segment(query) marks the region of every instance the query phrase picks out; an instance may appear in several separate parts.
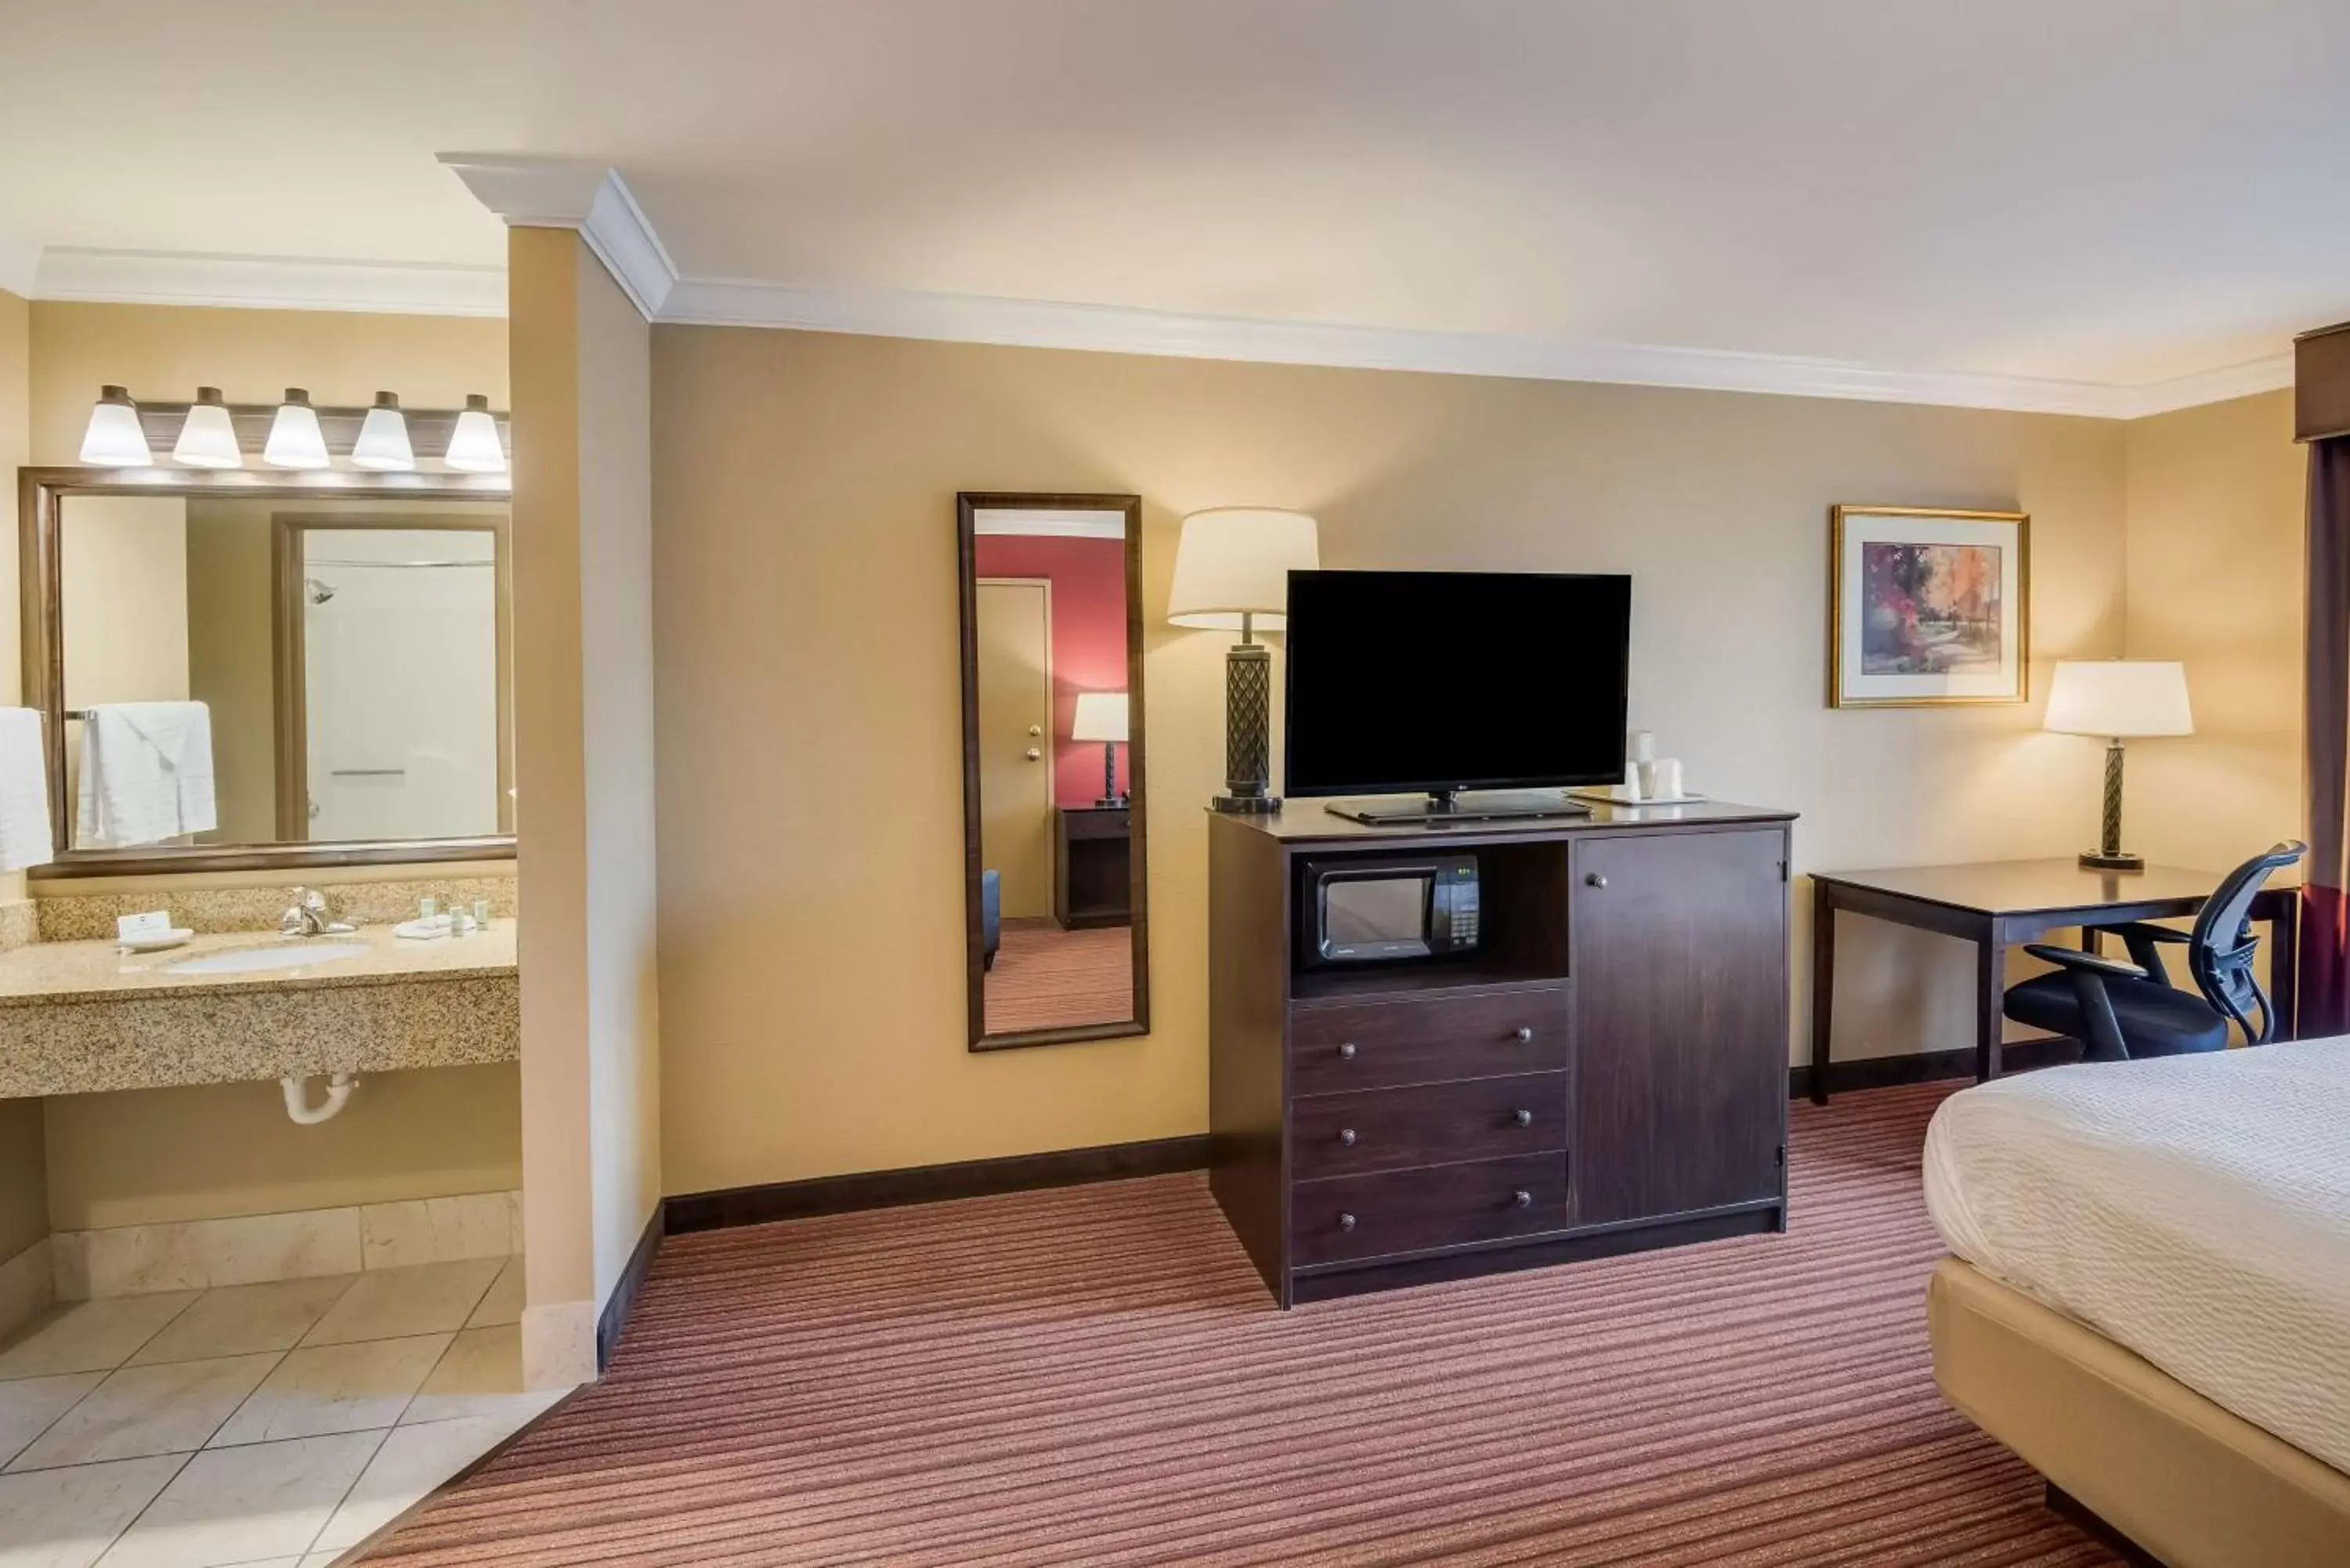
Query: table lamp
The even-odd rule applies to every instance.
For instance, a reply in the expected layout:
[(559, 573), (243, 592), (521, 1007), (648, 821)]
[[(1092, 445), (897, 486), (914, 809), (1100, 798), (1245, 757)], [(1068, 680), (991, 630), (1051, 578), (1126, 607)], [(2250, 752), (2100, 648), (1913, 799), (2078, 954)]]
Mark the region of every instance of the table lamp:
[(2120, 848), (2125, 738), (2185, 735), (2194, 732), (2183, 665), (2174, 661), (2141, 660), (2063, 661), (2056, 663), (2043, 727), (2051, 732), (2101, 736), (2107, 738), (2100, 848), (2079, 855), (2083, 866), (2113, 870), (2142, 870), (2144, 859)]
[(1226, 652), (1226, 793), (1213, 798), (1214, 809), (1230, 814), (1270, 813), (1281, 803), (1269, 790), (1271, 652), (1253, 634), (1285, 629), (1288, 573), (1318, 568), (1317, 527), (1312, 515), (1284, 509), (1230, 507), (1194, 512), (1183, 520), (1169, 607), (1169, 621), (1178, 627), (1240, 631), (1240, 641)]
[(1129, 738), (1128, 697), (1126, 691), (1087, 691), (1077, 694), (1071, 732), (1072, 742), (1098, 742), (1105, 744), (1103, 796), (1096, 804), (1106, 808), (1128, 805), (1127, 796), (1116, 788), (1116, 746)]

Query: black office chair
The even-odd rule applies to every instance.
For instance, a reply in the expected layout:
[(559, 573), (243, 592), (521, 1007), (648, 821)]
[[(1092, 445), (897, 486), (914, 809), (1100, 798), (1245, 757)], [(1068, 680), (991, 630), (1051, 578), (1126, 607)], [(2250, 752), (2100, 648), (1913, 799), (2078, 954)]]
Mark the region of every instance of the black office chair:
[[(2003, 1010), (2008, 1018), (2083, 1042), (2085, 1061), (2113, 1061), (2226, 1049), (2231, 1022), (2241, 1028), (2247, 1044), (2264, 1044), (2275, 1024), (2269, 998), (2253, 977), (2256, 945), (2249, 918), (2250, 905), (2272, 871), (2297, 863), (2307, 851), (2303, 842), (2282, 842), (2230, 872), (2203, 905), (2189, 932), (2139, 921), (2095, 929), (2121, 936), (2134, 961), (2126, 962), (2050, 944), (2028, 944), (2025, 951), (2060, 967), (2006, 991)], [(2201, 995), (2173, 987), (2158, 950), (2160, 944), (2185, 945), (2189, 973)]]

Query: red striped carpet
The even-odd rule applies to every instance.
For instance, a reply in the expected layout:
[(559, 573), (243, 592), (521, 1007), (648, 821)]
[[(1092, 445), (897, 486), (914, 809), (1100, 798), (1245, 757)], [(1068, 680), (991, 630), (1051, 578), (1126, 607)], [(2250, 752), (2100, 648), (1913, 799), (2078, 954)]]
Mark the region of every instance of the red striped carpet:
[(1050, 919), (1003, 922), (996, 964), (983, 977), (984, 1019), (990, 1033), (1121, 1022), (1134, 1017), (1131, 930), (1125, 926), (1064, 930)]
[(612, 1374), (375, 1548), (369, 1563), (564, 1564), (2104, 1564), (2115, 1560), (2041, 1507), (2038, 1480), (1943, 1406), (1928, 1374), (1921, 1290), (1939, 1247), (1923, 1217), (1916, 1169), (1924, 1121), (1943, 1091), (1928, 1085), (1795, 1108), (1793, 1232), (1276, 1312), (1221, 1223), (1200, 1176), (1182, 1176), (686, 1236), (664, 1245)]

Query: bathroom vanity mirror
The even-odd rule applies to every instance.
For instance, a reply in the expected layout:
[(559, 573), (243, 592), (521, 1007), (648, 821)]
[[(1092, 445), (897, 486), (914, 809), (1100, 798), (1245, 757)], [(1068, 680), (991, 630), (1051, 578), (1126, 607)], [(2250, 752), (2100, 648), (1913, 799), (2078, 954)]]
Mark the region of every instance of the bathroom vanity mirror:
[(969, 1038), (974, 1051), (1142, 1034), (1149, 1023), (1139, 497), (1128, 495), (968, 493), (959, 496)]
[(270, 473), (28, 470), (24, 483), (23, 620), (27, 701), (44, 713), (56, 860), (36, 877), (503, 857), (514, 853), (508, 497), (502, 477), (328, 472), (297, 480)]

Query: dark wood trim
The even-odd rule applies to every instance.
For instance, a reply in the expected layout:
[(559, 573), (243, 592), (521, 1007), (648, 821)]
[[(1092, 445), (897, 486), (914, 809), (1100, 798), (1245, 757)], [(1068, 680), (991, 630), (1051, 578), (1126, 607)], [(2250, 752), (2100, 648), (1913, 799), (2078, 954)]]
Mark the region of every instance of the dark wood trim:
[[(1833, 1061), (1827, 1066), (1825, 1093), (1847, 1093), (1948, 1080), (1972, 1079), (1976, 1076), (1976, 1050), (1970, 1046), (1941, 1051)], [(2002, 1072), (2026, 1071), (2078, 1061), (2080, 1043), (2059, 1036), (2040, 1036), (2005, 1043), (2002, 1053)], [(1797, 1099), (1813, 1096), (1819, 1069), (1807, 1063), (1789, 1068), (1789, 1098)]]
[(845, 1175), (672, 1196), (666, 1200), (666, 1231), (678, 1234), (836, 1213), (1169, 1174), (1204, 1168), (1209, 1160), (1209, 1138), (1200, 1135)]
[(69, 496), (181, 496), (195, 499), (410, 502), (435, 499), (511, 502), (507, 475), (317, 472), (296, 476), (277, 471), (28, 467), (18, 470), (22, 670), (26, 704), (44, 713), (55, 861), (27, 870), (33, 881), (91, 877), (307, 868), (512, 858), (516, 849), (513, 834), (424, 839), (84, 850), (71, 848), (72, 816), (66, 793), (67, 749), (59, 526), (63, 501)]
[(2305, 442), (2350, 436), (2350, 321), (2298, 335), (2294, 347), (2295, 441)]
[(667, 1200), (656, 1203), (611, 1293), (598, 1315), (596, 1334), (597, 1368), (599, 1376), (608, 1369), (624, 1334), (666, 1231)]
[(2044, 1487), (2044, 1506), (2117, 1556), (2131, 1568), (2164, 1568), (2162, 1561), (2129, 1539), (2124, 1532), (2050, 1480)]
[(492, 534), (493, 546), (497, 834), (513, 835), (513, 767), (511, 556), (511, 515), (352, 515), (292, 513), (273, 514), (271, 530), (276, 781), (276, 822), (279, 840), (292, 845), (309, 842), (307, 716), (307, 656), (304, 585), (307, 575), (303, 535), (313, 532), (431, 531)]
[[(969, 1048), (975, 1052), (1138, 1036), (1149, 1033), (1150, 1013), (1148, 918), (1145, 666), (1140, 587), (1141, 502), (1133, 494), (967, 492), (956, 495), (957, 518), (965, 864), (967, 1034)], [(1132, 1016), (1103, 1023), (990, 1035), (985, 1029), (984, 948), (981, 910), (982, 812), (978, 749), (976, 512), (998, 509), (1120, 511), (1125, 518), (1130, 843)]]
[(1567, 1234), (1546, 1240), (1523, 1241), (1415, 1259), (1338, 1270), (1293, 1271), (1291, 1300), (1299, 1304), (1391, 1289), (1615, 1256), (1737, 1236), (1774, 1233), (1783, 1230), (1782, 1204), (1775, 1202)]

